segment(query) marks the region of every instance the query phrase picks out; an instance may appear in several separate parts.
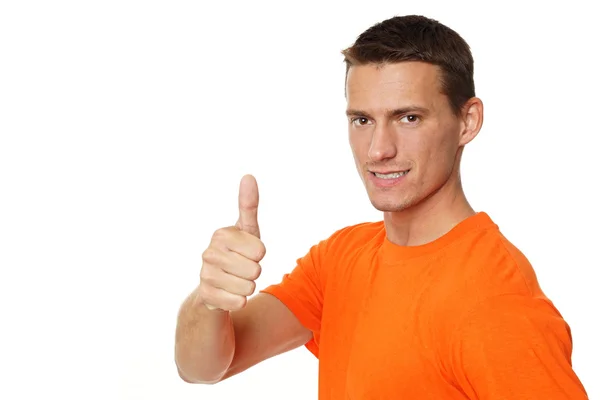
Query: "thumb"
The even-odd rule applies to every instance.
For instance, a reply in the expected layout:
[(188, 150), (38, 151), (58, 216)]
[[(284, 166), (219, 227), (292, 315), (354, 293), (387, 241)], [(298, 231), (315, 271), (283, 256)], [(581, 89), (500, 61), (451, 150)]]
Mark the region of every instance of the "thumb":
[(260, 231), (257, 216), (259, 199), (259, 195), (257, 183), (255, 179), (252, 175), (245, 175), (240, 182), (239, 195), (239, 217), (236, 226), (239, 229), (260, 238)]

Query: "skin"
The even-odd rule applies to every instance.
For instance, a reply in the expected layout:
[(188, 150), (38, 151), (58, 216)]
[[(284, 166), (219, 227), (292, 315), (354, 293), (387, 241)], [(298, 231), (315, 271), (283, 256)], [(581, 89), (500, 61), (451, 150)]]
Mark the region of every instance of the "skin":
[[(478, 134), (483, 121), (483, 105), (480, 99), (472, 98), (463, 107), (458, 115), (453, 112), (447, 97), (441, 90), (439, 68), (433, 65), (421, 62), (402, 62), (393, 64), (352, 66), (348, 72), (346, 89), (349, 141), (358, 171), (373, 206), (384, 213), (384, 220), (389, 240), (399, 245), (412, 246), (424, 244), (441, 236), (461, 221), (475, 213), (466, 198), (460, 180), (460, 160), (464, 146)], [(373, 172), (406, 171), (410, 171), (395, 184), (382, 186), (385, 182), (374, 178)]]
[[(478, 98), (469, 99), (459, 114), (453, 113), (447, 98), (441, 91), (437, 67), (420, 62), (404, 62), (395, 64), (352, 66), (348, 72), (346, 89), (348, 106), (349, 138), (357, 169), (373, 206), (384, 213), (384, 220), (389, 240), (399, 245), (419, 245), (435, 240), (474, 212), (466, 199), (460, 183), (459, 168), (463, 147), (478, 134), (483, 120), (483, 106)], [(261, 240), (257, 215), (259, 195), (254, 177), (246, 176), (241, 180), (239, 198), (239, 219), (235, 225), (217, 230), (203, 256), (200, 284), (182, 304), (178, 317), (175, 344), (175, 359), (180, 376), (185, 382), (212, 384), (233, 376), (269, 358), (305, 344), (312, 336), (289, 309), (275, 297), (262, 292), (248, 300), (255, 290), (255, 280), (261, 273), (260, 262), (266, 250)], [(373, 172), (388, 172), (409, 170), (403, 178), (394, 181), (374, 179)]]
[(178, 316), (175, 339), (175, 360), (179, 376), (187, 383), (214, 384), (235, 375), (260, 362), (303, 345), (312, 337), (312, 333), (301, 324), (293, 313), (280, 301), (270, 294), (260, 293), (248, 301), (247, 297), (253, 294), (256, 288), (255, 281), (261, 274), (260, 262), (267, 250), (260, 239), (260, 230), (257, 216), (258, 212), (259, 196), (256, 180), (251, 176), (244, 176), (240, 184), (239, 197), (239, 218), (235, 225), (219, 229), (215, 232), (209, 245), (203, 253), (199, 284), (182, 304)]

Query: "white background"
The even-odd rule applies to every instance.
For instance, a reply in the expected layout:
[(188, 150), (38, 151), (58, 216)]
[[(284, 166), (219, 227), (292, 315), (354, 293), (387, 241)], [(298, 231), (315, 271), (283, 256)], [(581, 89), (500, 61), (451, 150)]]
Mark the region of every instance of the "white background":
[(598, 326), (598, 180), (598, 121), (599, 65), (597, 57), (598, 23), (591, 7), (575, 0), (555, 5), (522, 1), (515, 3), (424, 1), (265, 2), (139, 1), (2, 1), (0, 4), (0, 398), (125, 399), (317, 399), (317, 361), (304, 347), (271, 360), (216, 386), (195, 386), (180, 382), (172, 358), (177, 307), (197, 283), (201, 254), (214, 230), (237, 220), (237, 186), (243, 173), (255, 174), (261, 191), (259, 218), (267, 251), (258, 287), (278, 282), (311, 245), (345, 225), (381, 218), (372, 208), (355, 171), (346, 136), (343, 62), (340, 54), (366, 27), (394, 15), (416, 13), (433, 17), (455, 29), (470, 43), (476, 62), (476, 91), (485, 103), (485, 122), (481, 133), (464, 153), (463, 174), (466, 193), (476, 209), (488, 212), (506, 234), (532, 261), (544, 290), (571, 324), (574, 340), (573, 365), (592, 398), (600, 398)]

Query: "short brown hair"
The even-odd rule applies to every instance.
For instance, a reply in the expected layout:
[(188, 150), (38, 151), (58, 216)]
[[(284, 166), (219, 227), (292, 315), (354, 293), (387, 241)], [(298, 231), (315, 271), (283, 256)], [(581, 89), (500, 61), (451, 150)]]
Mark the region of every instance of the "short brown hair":
[(438, 66), (441, 70), (441, 85), (443, 93), (447, 96), (454, 112), (458, 114), (466, 101), (475, 96), (473, 73), (474, 72), (473, 59), (469, 45), (458, 33), (435, 20), (423, 16), (409, 15), (390, 18), (374, 25), (361, 34), (353, 45), (342, 52), (345, 58), (347, 75), (349, 68), (354, 65), (380, 64), (393, 63), (405, 61), (421, 61)]

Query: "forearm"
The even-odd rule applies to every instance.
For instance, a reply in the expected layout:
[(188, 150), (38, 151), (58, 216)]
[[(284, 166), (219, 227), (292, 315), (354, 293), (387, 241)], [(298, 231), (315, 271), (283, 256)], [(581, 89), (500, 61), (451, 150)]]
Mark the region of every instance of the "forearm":
[(235, 339), (233, 325), (229, 312), (215, 310), (211, 311), (202, 304), (195, 289), (188, 297), (181, 306), (178, 317), (176, 332), (175, 359), (182, 378), (194, 383), (213, 383), (221, 379), (231, 364), (235, 349)]

